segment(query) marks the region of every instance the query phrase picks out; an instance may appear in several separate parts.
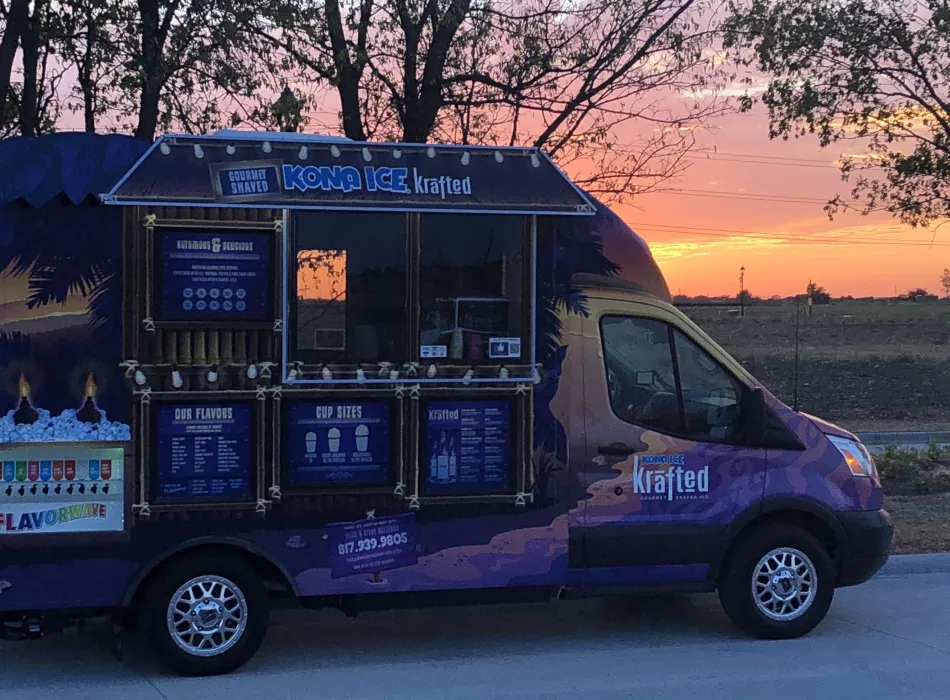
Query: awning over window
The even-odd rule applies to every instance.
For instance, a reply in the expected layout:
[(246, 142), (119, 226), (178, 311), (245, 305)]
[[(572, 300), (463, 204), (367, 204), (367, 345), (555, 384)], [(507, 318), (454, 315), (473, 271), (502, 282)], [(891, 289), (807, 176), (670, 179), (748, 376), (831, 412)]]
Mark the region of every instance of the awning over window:
[(542, 151), (537, 149), (366, 143), (313, 135), (224, 131), (210, 136), (163, 136), (102, 200), (107, 204), (128, 205), (420, 211), (565, 215), (591, 215), (595, 206)]

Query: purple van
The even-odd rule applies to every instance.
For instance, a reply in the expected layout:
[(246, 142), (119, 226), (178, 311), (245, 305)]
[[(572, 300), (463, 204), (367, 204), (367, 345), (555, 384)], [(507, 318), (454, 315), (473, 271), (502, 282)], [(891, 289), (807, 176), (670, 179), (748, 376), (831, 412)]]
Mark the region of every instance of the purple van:
[(718, 591), (724, 610), (742, 631), (766, 639), (805, 635), (825, 618), (836, 588), (867, 581), (887, 560), (893, 535), (874, 461), (855, 435), (783, 405), (676, 307), (646, 244), (605, 206), (577, 188), (543, 153), (534, 149), (363, 143), (309, 135), (223, 131), (210, 136), (165, 136), (150, 145), (129, 137), (64, 134), (0, 141), (0, 168), (19, 174), (0, 189), (0, 613), (5, 637), (26, 638), (81, 616), (111, 614), (119, 631), (133, 618), (163, 664), (186, 676), (225, 673), (245, 663), (265, 640), (271, 596), (280, 591), (308, 606), (361, 610), (517, 600), (550, 600), (617, 592)]

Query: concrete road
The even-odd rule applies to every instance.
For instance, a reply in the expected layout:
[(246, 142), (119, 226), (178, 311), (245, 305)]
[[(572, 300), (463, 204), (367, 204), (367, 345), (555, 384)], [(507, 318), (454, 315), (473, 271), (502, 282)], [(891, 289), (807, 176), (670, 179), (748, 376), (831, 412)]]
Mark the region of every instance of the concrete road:
[(335, 612), (279, 614), (262, 650), (246, 668), (223, 678), (185, 679), (165, 674), (140, 650), (120, 664), (109, 655), (105, 629), (29, 642), (0, 643), (0, 700), (62, 696), (75, 700), (221, 700), (417, 700), (527, 700), (648, 698), (653, 699), (756, 700), (945, 698), (950, 687), (950, 573), (921, 573), (877, 578), (863, 586), (839, 591), (828, 619), (806, 639), (783, 642), (761, 642), (740, 637), (725, 619), (714, 596), (576, 601), (548, 606), (521, 605), (417, 612), (367, 613), (352, 621)]

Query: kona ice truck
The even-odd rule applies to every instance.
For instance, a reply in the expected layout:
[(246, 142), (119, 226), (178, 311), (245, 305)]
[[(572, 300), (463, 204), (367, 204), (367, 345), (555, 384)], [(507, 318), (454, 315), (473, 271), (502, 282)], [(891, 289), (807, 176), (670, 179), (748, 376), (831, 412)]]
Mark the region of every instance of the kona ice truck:
[(164, 136), (153, 144), (118, 135), (60, 134), (0, 141), (0, 528), (0, 626), (6, 638), (24, 638), (83, 615), (113, 614), (118, 627), (133, 617), (164, 665), (189, 676), (227, 672), (246, 662), (263, 643), (273, 591), (294, 595), (304, 606), (361, 609), (586, 596), (622, 591), (717, 591), (728, 616), (743, 630), (762, 639), (804, 635), (826, 616), (835, 588), (864, 582), (886, 562), (893, 532), (873, 460), (854, 434), (786, 407), (675, 307), (646, 244), (610, 210), (574, 186), (543, 153), (534, 149), (363, 143), (306, 135), (223, 131), (209, 136)]

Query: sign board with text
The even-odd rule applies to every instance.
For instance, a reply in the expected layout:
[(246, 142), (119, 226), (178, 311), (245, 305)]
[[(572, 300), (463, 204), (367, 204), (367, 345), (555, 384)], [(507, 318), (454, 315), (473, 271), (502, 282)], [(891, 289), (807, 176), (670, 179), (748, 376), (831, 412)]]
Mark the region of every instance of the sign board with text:
[(486, 148), (383, 144), (309, 142), (296, 135), (286, 140), (262, 133), (260, 141), (245, 137), (230, 142), (225, 136), (167, 136), (104, 197), (105, 204), (153, 204), (201, 206), (241, 205), (279, 209), (285, 208), (489, 211), (494, 213), (592, 215), (595, 206), (541, 151), (525, 148)]

